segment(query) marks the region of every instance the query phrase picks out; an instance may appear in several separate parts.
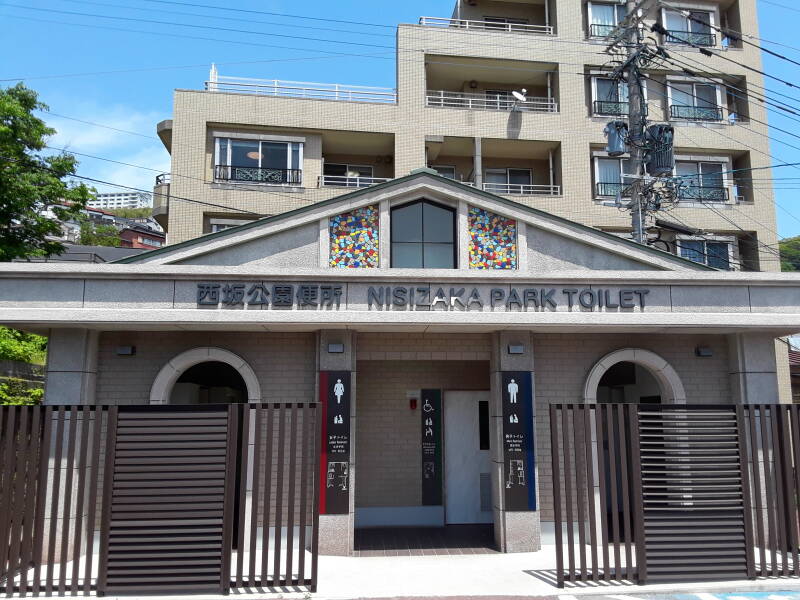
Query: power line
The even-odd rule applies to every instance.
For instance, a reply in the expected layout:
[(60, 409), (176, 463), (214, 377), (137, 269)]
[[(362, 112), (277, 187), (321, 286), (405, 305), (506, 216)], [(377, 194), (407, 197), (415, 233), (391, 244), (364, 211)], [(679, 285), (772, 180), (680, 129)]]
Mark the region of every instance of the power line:
[(48, 110), (46, 111), (41, 111), (56, 117), (74, 121), (86, 124), (111, 130), (141, 137), (154, 140), (159, 140), (159, 137), (143, 134), (136, 132), (122, 129), (111, 126), (67, 116), (52, 112)]

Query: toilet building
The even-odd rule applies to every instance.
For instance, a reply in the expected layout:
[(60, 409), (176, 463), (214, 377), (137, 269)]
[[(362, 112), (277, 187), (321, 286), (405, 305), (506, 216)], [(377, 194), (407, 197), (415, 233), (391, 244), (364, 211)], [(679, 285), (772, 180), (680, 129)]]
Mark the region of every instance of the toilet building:
[(360, 528), (493, 523), (496, 545), (503, 552), (536, 551), (553, 520), (548, 408), (552, 403), (597, 402), (727, 404), (791, 401), (780, 397), (774, 339), (800, 331), (800, 280), (788, 274), (720, 271), (541, 211), (423, 170), (295, 210), (107, 264), (5, 264), (0, 267), (0, 323), (50, 335), (45, 402), (52, 404), (194, 404), (248, 402), (320, 401), (323, 408), (320, 480), (320, 552), (345, 555), (353, 551), (354, 532)]

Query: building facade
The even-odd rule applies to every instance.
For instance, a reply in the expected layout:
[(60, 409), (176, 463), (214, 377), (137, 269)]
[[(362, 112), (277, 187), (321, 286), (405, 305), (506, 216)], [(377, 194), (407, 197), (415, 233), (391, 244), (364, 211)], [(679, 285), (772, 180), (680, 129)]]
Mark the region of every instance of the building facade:
[[(624, 14), (624, 2), (529, 0), (515, 1), (459, 0), (451, 18), (421, 17), (418, 24), (398, 25), (397, 89), (247, 79), (219, 76), (214, 68), (204, 90), (176, 90), (173, 118), (158, 125), (158, 132), (172, 156), (172, 173), (157, 179), (155, 213), (168, 230), (168, 242), (177, 243), (261, 216), (279, 214), (429, 166), (443, 175), (531, 206), (610, 232), (629, 235), (630, 215), (601, 204), (625, 193), (627, 158), (607, 156), (603, 131), (609, 120), (624, 118), (628, 111), (627, 90), (608, 78), (616, 57), (606, 54), (607, 36)], [(684, 178), (674, 210), (665, 218), (688, 226), (686, 231), (653, 227), (651, 237), (657, 247), (721, 269), (778, 271), (780, 266), (773, 248), (777, 238), (771, 177), (765, 110), (757, 92), (763, 84), (759, 49), (724, 36), (718, 28), (757, 33), (755, 0), (672, 2), (673, 10), (645, 1), (646, 24), (660, 23), (669, 33), (656, 36), (672, 58), (654, 63), (646, 73), (648, 120), (675, 126), (675, 175)], [(213, 206), (181, 201), (179, 197), (208, 202)], [(514, 98), (513, 92), (524, 93), (525, 101)]]
[(142, 192), (115, 192), (113, 193), (98, 193), (86, 203), (88, 207), (108, 210), (119, 209), (136, 209), (153, 207), (152, 198), (150, 194)]
[(536, 551), (554, 528), (548, 413), (551, 403), (637, 402), (730, 404), (778, 402), (781, 394), (774, 348), (775, 338), (800, 332), (800, 282), (791, 274), (720, 271), (458, 182), (426, 169), (310, 205), (105, 265), (53, 264), (0, 265), (0, 324), (50, 334), (45, 401), (49, 404), (195, 404), (241, 402), (320, 402), (327, 414), (322, 436), (320, 550), (326, 554), (350, 555), (359, 528), (491, 523), (497, 548), (504, 552)]

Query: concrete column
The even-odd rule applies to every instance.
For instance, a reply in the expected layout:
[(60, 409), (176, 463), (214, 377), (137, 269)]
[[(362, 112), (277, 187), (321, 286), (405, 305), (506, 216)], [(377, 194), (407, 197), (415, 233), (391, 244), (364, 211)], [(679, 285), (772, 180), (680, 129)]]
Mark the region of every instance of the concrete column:
[[(490, 370), (491, 388), (490, 414), (492, 437), (492, 484), (495, 540), (498, 547), (502, 552), (533, 552), (541, 549), (540, 511), (509, 511), (505, 507), (504, 482), (506, 478), (504, 471), (503, 438), (502, 371), (529, 371), (533, 382), (534, 360), (533, 340), (530, 332), (523, 331), (517, 332), (501, 331), (493, 334)], [(509, 354), (509, 345), (524, 347), (522, 354)], [(534, 482), (538, 487), (538, 469), (534, 464)], [(535, 409), (535, 388), (534, 390), (534, 411)], [(536, 442), (534, 438), (533, 442), (535, 450)]]
[[(317, 336), (317, 389), (319, 385), (319, 371), (351, 371), (351, 385), (350, 396), (351, 402), (350, 425), (349, 490), (349, 514), (320, 515), (319, 528), (319, 554), (329, 555), (348, 556), (354, 551), (354, 516), (356, 469), (355, 461), (356, 417), (356, 364), (355, 333), (347, 330), (320, 330)], [(343, 344), (343, 352), (330, 353), (329, 344)], [(319, 399), (319, 388), (316, 395)]]
[(756, 333), (744, 333), (728, 335), (729, 349), (729, 367), (731, 392), (734, 402), (744, 404), (767, 403), (779, 403), (779, 391), (774, 337), (768, 334)]
[(95, 397), (99, 332), (92, 329), (52, 329), (49, 336), (44, 403), (61, 405), (76, 404), (96, 404)]
[(482, 157), (482, 142), (481, 138), (477, 137), (474, 140), (474, 155), (473, 159), (474, 181), (476, 189), (482, 189), (483, 180)]

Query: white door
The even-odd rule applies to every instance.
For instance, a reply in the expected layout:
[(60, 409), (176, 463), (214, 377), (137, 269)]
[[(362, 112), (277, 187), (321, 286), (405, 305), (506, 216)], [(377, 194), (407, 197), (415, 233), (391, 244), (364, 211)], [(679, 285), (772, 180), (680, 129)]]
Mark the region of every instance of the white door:
[(491, 466), (489, 445), (490, 433), (488, 404), (489, 391), (445, 392), (444, 401), (445, 524), (491, 523), (493, 519), (491, 496)]

